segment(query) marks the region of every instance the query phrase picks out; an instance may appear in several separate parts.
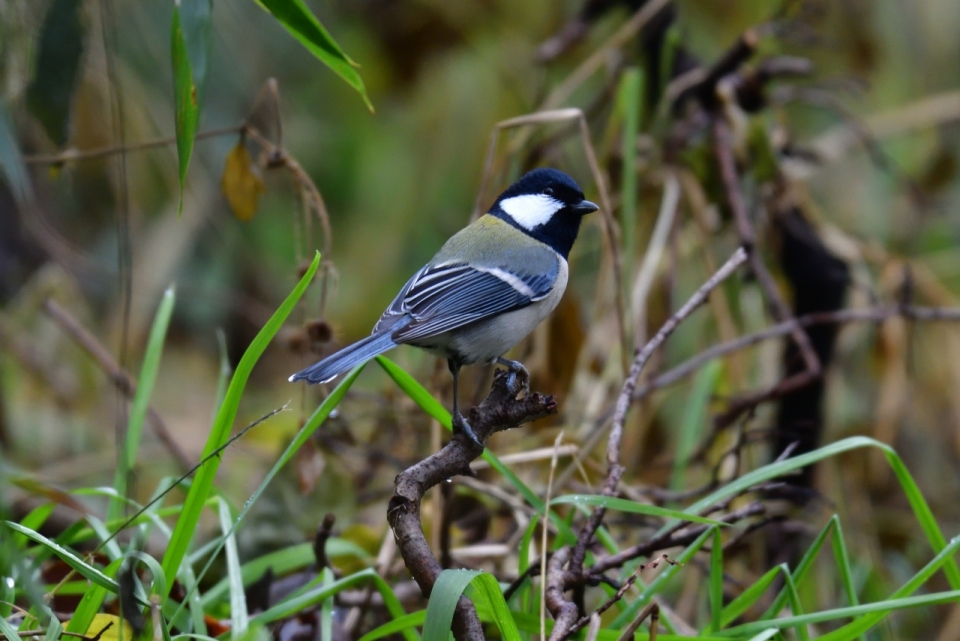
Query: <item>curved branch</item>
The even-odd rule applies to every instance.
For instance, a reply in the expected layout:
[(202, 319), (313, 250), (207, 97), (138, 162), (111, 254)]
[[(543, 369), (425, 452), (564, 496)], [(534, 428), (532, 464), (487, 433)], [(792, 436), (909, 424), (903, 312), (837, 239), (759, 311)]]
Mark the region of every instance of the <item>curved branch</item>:
[[(395, 492), (388, 505), (388, 519), (406, 566), (419, 586), (424, 597), (428, 597), (442, 569), (424, 536), (420, 516), (420, 505), (422, 498), (428, 489), (456, 475), (474, 476), (469, 464), (484, 451), (462, 434), (457, 434), (438, 452), (409, 468), (396, 477)], [(555, 397), (532, 393), (518, 400), (522, 386), (515, 374), (501, 370), (496, 373), (491, 392), (481, 404), (470, 411), (469, 422), (478, 438), (483, 442), (493, 433), (516, 427), (557, 412), (557, 403)], [(453, 630), (456, 641), (483, 641), (483, 631), (473, 606), (468, 598), (462, 596), (454, 614)]]

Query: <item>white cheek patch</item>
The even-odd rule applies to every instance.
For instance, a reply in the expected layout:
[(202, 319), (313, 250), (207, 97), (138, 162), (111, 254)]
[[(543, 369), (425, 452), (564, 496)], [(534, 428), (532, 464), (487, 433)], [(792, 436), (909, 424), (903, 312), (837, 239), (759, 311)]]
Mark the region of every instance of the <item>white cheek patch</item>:
[(564, 207), (563, 203), (545, 194), (529, 194), (509, 198), (501, 201), (500, 206), (517, 224), (529, 231), (536, 227), (549, 221), (555, 213)]

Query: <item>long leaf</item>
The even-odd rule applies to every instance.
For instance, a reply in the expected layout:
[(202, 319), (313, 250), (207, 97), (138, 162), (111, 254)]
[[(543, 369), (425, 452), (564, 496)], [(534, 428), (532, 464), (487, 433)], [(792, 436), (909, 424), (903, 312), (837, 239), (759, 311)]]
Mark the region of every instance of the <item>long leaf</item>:
[(373, 113), (373, 107), (368, 97), (364, 83), (356, 69), (356, 64), (350, 60), (302, 0), (255, 0), (259, 5), (272, 14), (285, 29), (317, 58), (326, 65), (359, 93), (367, 107)]
[[(880, 449), (884, 454), (900, 484), (922, 529), (934, 551), (939, 553), (946, 547), (946, 540), (929, 506), (903, 462), (891, 447), (868, 437), (857, 436), (847, 438), (809, 453), (765, 466), (744, 475), (683, 510), (695, 514), (718, 502), (742, 493), (759, 484), (820, 461), (853, 450), (868, 447)], [(955, 560), (951, 558), (944, 562), (944, 571), (952, 588), (960, 590), (960, 571)], [(675, 525), (677, 521), (670, 521), (657, 532), (662, 533)]]
[(434, 585), (429, 598), (423, 632), (423, 641), (447, 641), (450, 632), (455, 609), (463, 592), (473, 579), (482, 573), (478, 570), (444, 570), (440, 574)]
[(404, 631), (418, 626), (422, 626), (426, 618), (426, 610), (423, 609), (392, 620), (378, 627), (361, 637), (358, 641), (372, 641)]
[(498, 627), (504, 641), (521, 641), (521, 636), (504, 597), (502, 589), (493, 575), (486, 573), (481, 573), (470, 582), (478, 609), (486, 609), (490, 611), (491, 617)]
[(117, 519), (122, 513), (123, 508), (122, 497), (126, 496), (128, 477), (130, 471), (134, 468), (150, 401), (156, 380), (166, 335), (175, 303), (175, 290), (171, 285), (164, 293), (152, 325), (136, 389), (130, 411), (124, 446), (119, 457), (119, 464), (115, 475), (114, 486), (118, 499), (111, 500), (108, 519)]
[[(314, 563), (316, 558), (312, 543), (301, 543), (254, 559), (242, 565), (240, 569), (243, 586), (247, 586), (261, 578), (269, 567), (278, 576), (294, 570), (304, 568)], [(355, 556), (362, 559), (369, 556), (367, 552), (352, 542), (340, 538), (332, 537), (327, 539), (325, 551), (328, 557)], [(204, 591), (201, 600), (203, 607), (208, 608), (222, 599), (229, 593), (231, 586), (229, 577), (225, 577), (211, 588)]]
[[(384, 599), (384, 603), (391, 617), (400, 618), (405, 614), (399, 601), (389, 585), (372, 569), (366, 569), (339, 580), (329, 585), (322, 585), (297, 596), (286, 600), (251, 618), (251, 627), (255, 624), (263, 625), (289, 616), (306, 608), (314, 606), (333, 595), (361, 583), (372, 581)], [(410, 641), (414, 641), (419, 637), (406, 629), (404, 636)]]
[[(201, 459), (204, 460), (225, 443), (229, 437), (243, 391), (254, 366), (311, 282), (320, 262), (320, 256), (318, 252), (309, 268), (295, 288), (256, 336), (241, 358), (207, 440)], [(172, 586), (181, 563), (188, 550), (204, 504), (210, 493), (221, 459), (217, 456), (213, 456), (197, 471), (163, 559), (163, 568), (168, 588)]]
[(8, 186), (17, 202), (22, 207), (32, 202), (33, 193), (30, 178), (23, 160), (14, 130), (5, 105), (0, 101), (0, 167), (3, 171)]
[(82, 560), (75, 554), (39, 533), (12, 522), (6, 521), (6, 526), (47, 548), (82, 576), (96, 584), (114, 593), (118, 592), (118, 583), (98, 569)]
[(245, 634), (248, 628), (249, 620), (246, 605), (246, 599), (238, 555), (236, 538), (232, 530), (232, 517), (229, 505), (222, 497), (219, 502), (219, 518), (225, 541), (225, 552), (230, 590), (231, 639), (238, 640)]
[(621, 182), (622, 186), (621, 197), (621, 222), (623, 233), (623, 249), (624, 271), (628, 283), (632, 281), (634, 272), (633, 267), (636, 256), (637, 231), (636, 227), (637, 189), (637, 171), (636, 167), (637, 145), (643, 101), (642, 97), (644, 76), (641, 68), (629, 67), (622, 74), (617, 98), (618, 108), (621, 112), (623, 121), (623, 131), (621, 149), (622, 165)]
[(670, 518), (710, 525), (727, 526), (726, 523), (677, 510), (670, 509), (620, 498), (597, 495), (577, 495), (560, 496), (551, 500), (551, 504), (571, 504), (581, 506), (603, 507), (612, 510), (658, 517)]
[(175, 0), (171, 30), (171, 56), (174, 80), (175, 126), (178, 157), (180, 194), (178, 209), (178, 216), (182, 213), (184, 187), (200, 117), (203, 82), (206, 71), (206, 50), (209, 38), (210, 0)]
[[(716, 634), (721, 637), (741, 637), (763, 631), (775, 624), (780, 630), (784, 629), (864, 615), (871, 615), (869, 620), (877, 622), (893, 611), (916, 607), (955, 603), (960, 599), (960, 590), (945, 591), (914, 597), (900, 598), (856, 606), (826, 610), (797, 616), (786, 617), (772, 621), (760, 621), (744, 624)], [(850, 631), (854, 624), (850, 625), (817, 638), (821, 641), (833, 641), (837, 639), (853, 639), (861, 633)]]
[[(362, 364), (348, 375), (323, 402), (305, 424), (244, 505), (227, 534), (233, 533), (243, 520), (249, 511), (275, 476), (290, 460), (326, 419), (341, 400), (356, 379), (363, 367)], [(209, 559), (197, 578), (201, 581), (223, 547), (225, 538), (221, 537)], [(192, 589), (187, 595), (193, 595)]]

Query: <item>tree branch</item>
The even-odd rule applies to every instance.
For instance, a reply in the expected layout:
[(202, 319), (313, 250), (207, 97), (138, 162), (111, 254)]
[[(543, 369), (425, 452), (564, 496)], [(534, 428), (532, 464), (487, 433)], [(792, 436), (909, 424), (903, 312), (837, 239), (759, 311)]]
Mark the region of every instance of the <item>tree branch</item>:
[[(387, 516), (406, 566), (420, 587), (424, 597), (429, 597), (433, 586), (442, 569), (430, 548), (423, 532), (420, 517), (420, 502), (428, 489), (456, 475), (474, 475), (469, 464), (484, 451), (462, 434), (457, 434), (441, 450), (398, 475), (395, 482), (395, 492), (389, 503)], [(516, 399), (522, 387), (515, 374), (500, 369), (495, 375), (491, 392), (481, 404), (470, 411), (469, 422), (481, 443), (492, 434), (556, 413), (556, 398), (535, 393)], [(472, 603), (465, 597), (461, 597), (454, 616), (453, 630), (456, 641), (483, 641), (483, 631)]]

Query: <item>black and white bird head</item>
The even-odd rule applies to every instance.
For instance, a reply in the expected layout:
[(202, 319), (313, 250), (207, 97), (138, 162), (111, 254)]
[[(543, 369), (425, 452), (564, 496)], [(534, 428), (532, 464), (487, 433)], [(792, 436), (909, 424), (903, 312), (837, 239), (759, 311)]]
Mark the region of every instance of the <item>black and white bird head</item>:
[(526, 174), (501, 194), (490, 209), (489, 213), (509, 223), (535, 239), (550, 246), (566, 259), (578, 234), (582, 216), (600, 209), (597, 205), (585, 199), (582, 191), (573, 179), (562, 171), (550, 168), (538, 168)]

